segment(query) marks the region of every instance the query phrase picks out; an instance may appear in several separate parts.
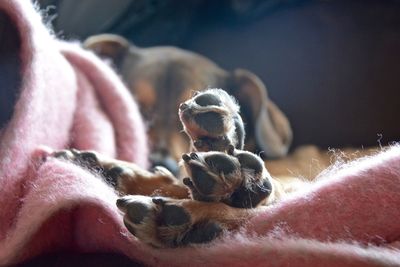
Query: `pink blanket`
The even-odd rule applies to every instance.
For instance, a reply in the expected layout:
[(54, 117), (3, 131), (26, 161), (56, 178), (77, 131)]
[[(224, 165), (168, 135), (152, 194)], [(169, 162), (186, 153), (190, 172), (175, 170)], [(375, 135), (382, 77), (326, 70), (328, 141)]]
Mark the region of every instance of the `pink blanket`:
[(158, 266), (391, 266), (400, 266), (400, 252), (396, 249), (400, 236), (400, 146), (395, 146), (379, 154), (330, 171), (322, 175), (320, 181), (275, 206), (268, 207), (251, 220), (239, 233), (227, 234), (214, 242), (200, 246), (174, 249), (154, 249), (140, 242), (125, 229), (115, 204), (117, 196), (113, 190), (94, 174), (70, 163), (54, 159), (41, 160), (46, 153), (45, 146), (58, 149), (72, 146), (81, 149), (94, 149), (106, 154), (146, 166), (147, 147), (143, 124), (135, 103), (117, 76), (97, 58), (73, 45), (59, 42), (50, 36), (31, 4), (25, 0), (0, 0), (0, 11), (6, 14), (15, 24), (21, 39), (21, 88), (12, 119), (0, 133), (0, 266), (13, 264), (50, 251), (71, 250), (82, 252), (118, 252), (149, 265)]

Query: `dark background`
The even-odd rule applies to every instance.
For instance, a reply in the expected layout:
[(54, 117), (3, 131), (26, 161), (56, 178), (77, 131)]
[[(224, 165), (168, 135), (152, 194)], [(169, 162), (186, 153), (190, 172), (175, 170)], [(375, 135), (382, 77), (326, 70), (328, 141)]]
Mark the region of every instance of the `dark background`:
[(83, 39), (90, 35), (105, 32), (121, 34), (139, 46), (172, 45), (198, 52), (208, 57), (227, 70), (239, 67), (248, 69), (258, 75), (266, 84), (271, 98), (280, 106), (291, 122), (294, 133), (294, 146), (312, 143), (324, 148), (342, 146), (365, 146), (378, 145), (378, 139), (383, 144), (400, 140), (400, 129), (399, 125), (400, 107), (400, 1), (358, 1), (240, 0), (163, 0), (118, 0), (108, 1), (86, 0), (79, 1), (57, 0), (40, 0), (41, 7), (47, 10), (46, 20), (53, 24), (56, 35), (66, 39)]

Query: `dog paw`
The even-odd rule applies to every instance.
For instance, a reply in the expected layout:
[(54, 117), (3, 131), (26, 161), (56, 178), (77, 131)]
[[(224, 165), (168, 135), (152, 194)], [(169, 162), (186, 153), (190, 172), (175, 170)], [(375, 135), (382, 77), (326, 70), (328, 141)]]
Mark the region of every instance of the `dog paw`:
[(99, 160), (99, 158), (96, 152), (92, 151), (82, 151), (75, 149), (64, 149), (66, 150), (62, 150), (54, 151), (54, 152), (50, 154), (50, 156), (61, 159), (67, 160), (91, 169), (101, 169), (101, 164)]
[[(139, 239), (146, 243), (156, 247), (174, 247), (192, 244), (206, 243), (216, 238), (222, 233), (224, 226), (215, 221), (207, 219), (201, 207), (202, 203), (196, 203), (190, 200), (177, 200), (159, 197), (152, 197), (133, 195), (128, 195), (117, 200), (117, 206), (124, 215), (123, 221), (128, 230)], [(201, 206), (196, 212), (196, 204)]]
[(262, 160), (256, 155), (247, 151), (237, 150), (230, 146), (227, 154), (220, 152), (193, 152), (182, 156), (184, 166), (189, 176), (183, 179), (183, 183), (187, 186), (191, 193), (192, 198), (199, 201), (214, 202), (222, 202), (234, 207), (243, 208), (254, 208), (268, 198), (272, 191), (271, 177), (265, 168)]
[(193, 152), (182, 156), (184, 166), (189, 176), (183, 179), (183, 182), (191, 191), (193, 199), (201, 201), (215, 202), (222, 201), (229, 198), (232, 193), (242, 184), (243, 180), (241, 173), (239, 161), (234, 157), (221, 152)]
[(53, 157), (69, 161), (95, 172), (101, 174), (106, 182), (114, 187), (117, 185), (119, 177), (129, 171), (125, 168), (116, 164), (112, 164), (112, 160), (108, 160), (103, 156), (96, 152), (92, 151), (82, 151), (75, 149), (68, 149), (56, 151), (51, 154)]
[(200, 92), (190, 99), (183, 103), (179, 107), (179, 116), (185, 131), (192, 141), (193, 147), (198, 151), (206, 152), (209, 151), (226, 151), (227, 146), (231, 144), (238, 148), (243, 148), (244, 142), (244, 125), (239, 112), (239, 107), (234, 98), (229, 95), (222, 89), (210, 89), (203, 92)]

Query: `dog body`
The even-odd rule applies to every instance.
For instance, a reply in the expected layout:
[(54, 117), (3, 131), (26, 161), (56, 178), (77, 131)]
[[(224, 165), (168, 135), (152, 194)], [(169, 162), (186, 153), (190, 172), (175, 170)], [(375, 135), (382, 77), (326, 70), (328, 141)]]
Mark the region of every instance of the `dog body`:
[[(157, 247), (172, 247), (211, 241), (224, 231), (236, 229), (252, 216), (260, 206), (278, 201), (288, 193), (304, 187), (307, 183), (292, 176), (303, 176), (303, 170), (311, 168), (309, 163), (297, 173), (287, 168), (312, 157), (308, 155), (323, 156), (314, 148), (303, 149), (286, 159), (267, 163), (274, 171), (287, 178), (278, 180), (273, 179), (258, 156), (243, 149), (255, 150), (256, 144), (271, 158), (285, 155), (292, 139), (290, 126), (285, 116), (267, 96), (266, 88), (257, 76), (245, 70), (225, 71), (209, 60), (199, 55), (172, 47), (138, 48), (119, 36), (109, 35), (100, 35), (88, 39), (84, 45), (100, 55), (111, 59), (139, 103), (144, 117), (149, 122), (149, 134), (152, 144), (152, 160), (155, 165), (161, 164), (170, 170), (158, 166), (153, 173), (139, 169), (133, 164), (104, 158), (100, 155), (90, 152), (62, 152), (60, 156), (82, 162), (85, 154), (99, 167), (120, 192), (126, 196), (119, 199), (117, 205), (124, 215), (124, 222), (129, 231), (143, 241)], [(183, 165), (188, 176), (178, 181), (169, 170), (177, 173), (177, 166), (173, 166), (182, 154)], [(214, 90), (196, 93), (201, 88), (222, 87), (237, 99), (242, 109), (243, 123), (236, 102), (225, 92)], [(325, 155), (319, 170), (324, 169), (330, 162), (325, 161)], [(181, 128), (180, 119), (188, 138), (179, 133)], [(245, 140), (244, 122), (246, 126), (247, 139)], [(316, 176), (310, 173), (309, 177)]]
[(141, 111), (148, 124), (148, 132), (152, 151), (151, 160), (154, 165), (163, 165), (175, 173), (178, 173), (178, 166), (173, 163), (180, 159), (181, 155), (189, 150), (190, 144), (185, 136), (180, 133), (181, 126), (177, 112), (179, 105), (191, 97), (195, 91), (211, 88), (222, 88), (237, 99), (242, 109), (242, 116), (245, 123), (247, 136), (246, 141), (246, 149), (254, 152), (258, 146), (267, 157), (280, 157), (286, 154), (291, 143), (292, 135), (290, 125), (284, 114), (278, 108), (268, 97), (265, 86), (259, 78), (249, 71), (238, 69), (231, 72), (222, 69), (208, 59), (200, 55), (174, 47), (138, 48), (120, 36), (104, 34), (91, 37), (85, 41), (84, 46), (101, 56), (110, 59), (140, 105)]
[(52, 156), (77, 162), (86, 167), (102, 171), (106, 180), (125, 196), (117, 201), (117, 205), (124, 214), (124, 223), (130, 232), (145, 242), (158, 247), (171, 247), (211, 241), (225, 230), (234, 230), (253, 215), (256, 207), (277, 201), (284, 193), (276, 180), (273, 179), (265, 167), (263, 160), (257, 155), (242, 149), (244, 136), (243, 125), (239, 112), (239, 107), (234, 99), (221, 89), (210, 89), (203, 92), (198, 92), (190, 99), (179, 105), (179, 115), (185, 131), (191, 141), (193, 152), (182, 154), (182, 160), (187, 176), (181, 180), (176, 179), (166, 168), (158, 167), (153, 173), (140, 169), (134, 164), (107, 158), (94, 152), (69, 150), (55, 152)]

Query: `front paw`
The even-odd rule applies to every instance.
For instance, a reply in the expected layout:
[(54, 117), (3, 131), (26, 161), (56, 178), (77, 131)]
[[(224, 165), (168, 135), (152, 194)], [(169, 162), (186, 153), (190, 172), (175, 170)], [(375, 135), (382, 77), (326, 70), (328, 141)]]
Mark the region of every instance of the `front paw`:
[(222, 89), (210, 89), (199, 93), (179, 106), (179, 117), (182, 123), (184, 130), (191, 140), (197, 151), (207, 152), (208, 151), (220, 151), (224, 152), (228, 144), (232, 144), (238, 148), (243, 148), (244, 134), (243, 122), (239, 112), (239, 107), (234, 98), (229, 95)]
[(189, 176), (183, 179), (183, 182), (191, 192), (191, 197), (196, 200), (210, 202), (223, 202), (233, 207), (242, 208), (253, 208), (261, 204), (270, 196), (272, 189), (271, 178), (260, 157), (247, 151), (237, 150), (230, 146), (227, 154), (219, 152), (193, 152), (182, 156), (183, 162)]
[(190, 189), (192, 198), (199, 201), (216, 202), (226, 199), (242, 184), (243, 180), (241, 173), (239, 161), (234, 157), (221, 152), (191, 152), (193, 153), (183, 155), (182, 157), (185, 169), (190, 176), (183, 179), (183, 183)]
[(190, 209), (190, 200), (176, 200), (167, 198), (132, 195), (125, 196), (117, 200), (117, 206), (124, 215), (124, 224), (131, 233), (144, 242), (156, 247), (176, 247), (190, 244), (205, 243), (214, 239), (222, 233), (222, 227), (216, 222), (202, 218), (203, 214), (196, 216), (196, 209)]
[(64, 149), (66, 150), (61, 150), (55, 151), (49, 155), (53, 157), (66, 160), (80, 165), (90, 169), (97, 170), (101, 170), (102, 168), (97, 153), (93, 151), (82, 151), (75, 149)]
[(271, 195), (272, 189), (272, 185), (269, 179), (263, 179), (262, 181), (255, 183), (250, 184), (246, 187), (243, 186), (238, 188), (224, 203), (234, 207), (241, 208), (253, 208), (257, 206), (265, 200)]
[(75, 149), (67, 149), (63, 150), (55, 151), (49, 156), (60, 159), (66, 160), (72, 162), (98, 174), (101, 174), (105, 181), (112, 186), (116, 187), (118, 183), (118, 180), (121, 176), (132, 173), (129, 168), (127, 168), (117, 160), (109, 159), (99, 153), (93, 151), (87, 150), (82, 151)]

